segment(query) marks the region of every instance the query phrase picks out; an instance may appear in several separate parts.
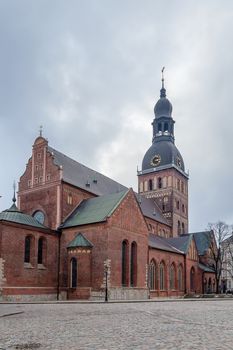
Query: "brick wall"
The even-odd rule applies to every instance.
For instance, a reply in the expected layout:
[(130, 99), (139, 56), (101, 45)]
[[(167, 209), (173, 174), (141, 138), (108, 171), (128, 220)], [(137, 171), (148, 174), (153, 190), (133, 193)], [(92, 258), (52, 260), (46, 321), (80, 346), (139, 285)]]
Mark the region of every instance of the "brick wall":
[[(156, 264), (158, 276), (158, 280), (156, 284), (157, 288), (155, 290), (151, 290), (150, 293), (151, 297), (164, 296), (162, 297), (169, 296), (181, 296), (184, 294), (185, 286), (185, 270), (184, 266), (185, 262), (184, 259), (184, 255), (160, 250), (152, 248), (149, 248), (149, 264), (153, 259)], [(164, 263), (165, 269), (165, 286), (164, 290), (160, 290), (159, 285), (160, 287), (159, 276), (159, 267), (160, 263)], [(175, 287), (172, 291), (170, 288), (170, 266), (173, 264), (175, 267)], [(183, 289), (179, 291), (178, 284), (178, 267), (181, 265), (183, 269)]]
[[(52, 293), (56, 294), (57, 282), (58, 243), (58, 239), (56, 235), (25, 226), (7, 223), (1, 223), (2, 241), (2, 259), (4, 259), (4, 271), (5, 281), (3, 291), (4, 295), (25, 294), (41, 294)], [(25, 237), (27, 236), (31, 236), (31, 246), (30, 263), (24, 263)], [(38, 240), (42, 237), (45, 239), (43, 260), (43, 264), (37, 264)]]
[(107, 258), (111, 260), (111, 276), (110, 283), (113, 288), (122, 288), (121, 272), (122, 254), (122, 244), (123, 240), (127, 240), (129, 244), (129, 260), (131, 245), (134, 241), (137, 245), (137, 279), (135, 288), (146, 288), (146, 274), (148, 243), (148, 233), (147, 226), (139, 208), (136, 200), (131, 190), (112, 215), (106, 222), (95, 224), (82, 226), (63, 230), (61, 240), (61, 271), (60, 275), (61, 285), (61, 290), (65, 290), (69, 282), (68, 273), (70, 259), (67, 252), (67, 245), (75, 236), (78, 232), (82, 232), (87, 239), (93, 244), (91, 268), (92, 272), (91, 281), (92, 290), (99, 291), (103, 288), (104, 272), (104, 262)]
[(62, 221), (67, 217), (76, 206), (84, 200), (90, 198), (94, 197), (94, 195), (89, 192), (86, 191), (75, 187), (71, 185), (66, 183), (62, 183), (62, 196), (61, 203), (62, 209), (61, 207), (62, 215)]
[(171, 226), (167, 225), (166, 225), (155, 220), (153, 220), (149, 218), (145, 217), (146, 222), (148, 227), (149, 232), (152, 233), (153, 233), (162, 237), (172, 237), (172, 230)]
[[(172, 168), (141, 175), (138, 176), (138, 189), (140, 194), (148, 198), (154, 198), (157, 204), (162, 211), (164, 216), (173, 226), (172, 230), (173, 236), (178, 236), (178, 220), (182, 224), (183, 222), (185, 229), (185, 233), (189, 232), (188, 231), (188, 180), (183, 175), (173, 168)], [(161, 180), (162, 187), (159, 189), (158, 182), (159, 177)], [(153, 181), (152, 182), (152, 189), (149, 188), (149, 180)], [(165, 204), (164, 202), (164, 197), (168, 198)], [(179, 207), (177, 207), (177, 202), (179, 202)]]

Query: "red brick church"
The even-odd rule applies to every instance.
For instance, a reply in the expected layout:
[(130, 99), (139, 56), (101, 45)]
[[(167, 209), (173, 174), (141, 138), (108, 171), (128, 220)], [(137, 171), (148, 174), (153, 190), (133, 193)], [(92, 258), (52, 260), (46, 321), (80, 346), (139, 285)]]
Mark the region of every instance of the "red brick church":
[(17, 202), (14, 194), (12, 207), (0, 213), (0, 300), (44, 300), (67, 299), (102, 299), (107, 288), (109, 299), (143, 299), (163, 296), (182, 296), (186, 294), (203, 293), (214, 291), (215, 287), (214, 273), (207, 265), (210, 232), (188, 233), (188, 175), (185, 170), (184, 161), (174, 142), (174, 121), (172, 117), (172, 106), (166, 95), (163, 79), (159, 99), (154, 108), (153, 133), (152, 145), (146, 152), (142, 162), (142, 169), (138, 173), (138, 193), (87, 167), (49, 146), (47, 141), (41, 134), (35, 141), (25, 170), (19, 181)]

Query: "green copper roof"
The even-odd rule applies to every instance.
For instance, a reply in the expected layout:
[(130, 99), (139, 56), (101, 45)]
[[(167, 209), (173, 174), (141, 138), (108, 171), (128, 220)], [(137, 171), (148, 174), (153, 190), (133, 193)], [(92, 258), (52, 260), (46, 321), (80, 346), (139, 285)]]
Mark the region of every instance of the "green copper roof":
[(9, 209), (5, 210), (0, 213), (0, 221), (5, 221), (12, 222), (16, 223), (45, 229), (46, 227), (38, 222), (38, 221), (31, 216), (27, 214), (25, 214), (20, 211), (19, 210), (15, 204), (14, 202), (13, 204)]
[(90, 241), (86, 239), (84, 235), (82, 233), (78, 233), (74, 239), (68, 244), (67, 248), (84, 247), (93, 247), (93, 245)]
[(61, 226), (63, 228), (65, 228), (77, 226), (105, 221), (110, 216), (120, 203), (128, 192), (128, 189), (117, 193), (109, 194), (107, 195), (89, 199), (82, 201), (81, 203)]

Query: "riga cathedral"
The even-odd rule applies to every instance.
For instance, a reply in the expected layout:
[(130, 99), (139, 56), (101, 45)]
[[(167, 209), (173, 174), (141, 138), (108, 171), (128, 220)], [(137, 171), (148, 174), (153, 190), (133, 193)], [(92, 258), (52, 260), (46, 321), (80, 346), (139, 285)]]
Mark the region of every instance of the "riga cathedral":
[(152, 146), (145, 152), (140, 172), (138, 169), (138, 193), (67, 156), (51, 146), (41, 133), (32, 146), (32, 152), (18, 184), (17, 199), (15, 193), (8, 209), (0, 213), (0, 300), (12, 301), (86, 299), (92, 300), (111, 299), (144, 299), (160, 297), (182, 297), (186, 295), (201, 294), (215, 291), (215, 280), (214, 273), (208, 265), (208, 256), (211, 232), (201, 232), (189, 233), (188, 204), (188, 176), (182, 156), (175, 144), (174, 120), (172, 114), (172, 103), (167, 99), (163, 77), (160, 97), (154, 107)]

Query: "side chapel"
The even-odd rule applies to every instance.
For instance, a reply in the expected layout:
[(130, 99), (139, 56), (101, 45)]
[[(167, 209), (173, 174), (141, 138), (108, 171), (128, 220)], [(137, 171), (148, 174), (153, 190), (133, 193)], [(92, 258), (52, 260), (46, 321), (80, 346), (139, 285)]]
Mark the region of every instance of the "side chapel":
[(167, 98), (163, 76), (159, 99), (154, 107), (153, 134), (152, 145), (146, 152), (142, 162), (142, 167), (138, 174), (138, 193), (68, 157), (50, 146), (41, 133), (36, 139), (32, 148), (32, 154), (18, 183), (17, 204), (14, 193), (12, 206), (0, 213), (0, 300), (44, 300), (67, 299), (104, 299), (104, 290), (107, 284), (109, 299), (143, 299), (157, 297), (183, 296), (189, 294), (213, 292), (215, 288), (214, 272), (206, 264), (210, 239), (214, 239), (211, 232), (203, 232), (189, 233), (188, 206), (188, 177), (182, 156), (175, 144), (174, 129), (174, 120), (172, 116), (172, 105)]

